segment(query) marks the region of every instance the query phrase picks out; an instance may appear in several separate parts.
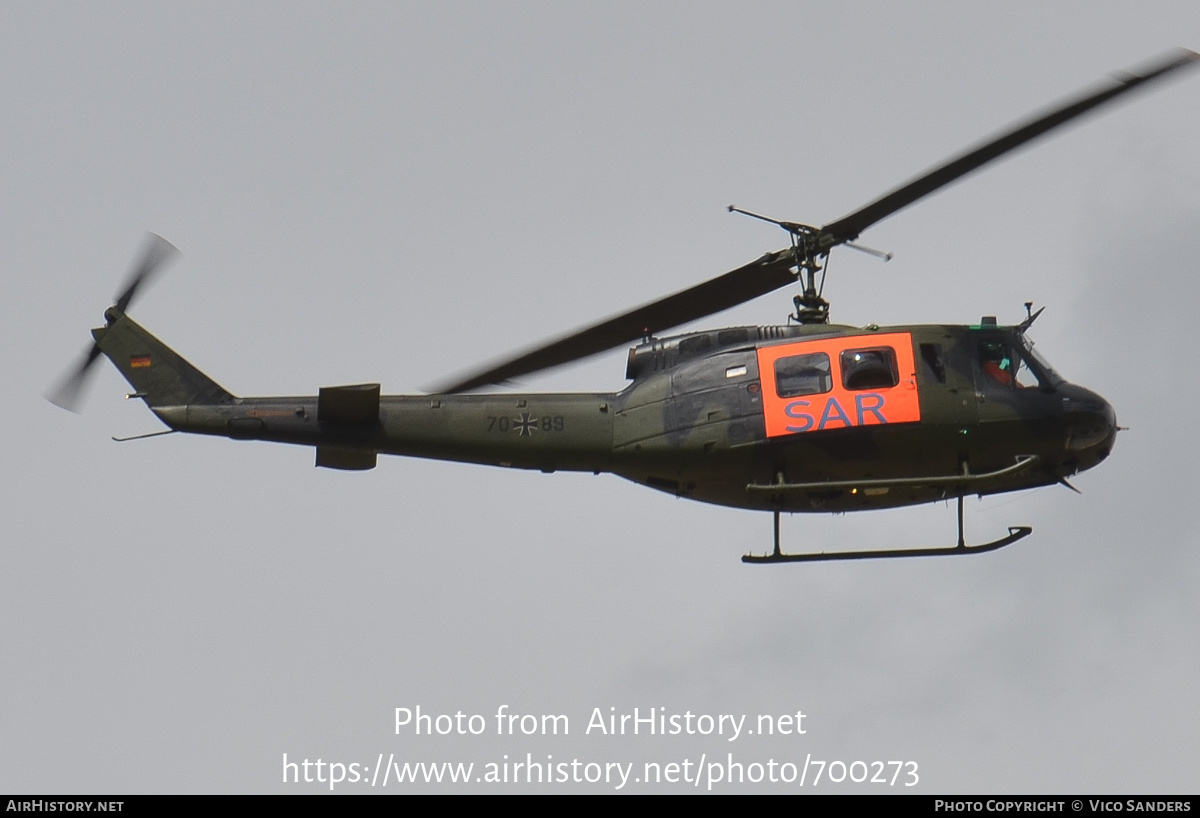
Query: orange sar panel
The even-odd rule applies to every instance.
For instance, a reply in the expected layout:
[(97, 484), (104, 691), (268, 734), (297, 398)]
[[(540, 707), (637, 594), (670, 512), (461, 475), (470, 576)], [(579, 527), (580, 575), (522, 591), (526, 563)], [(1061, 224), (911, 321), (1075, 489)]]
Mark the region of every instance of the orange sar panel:
[[(907, 333), (885, 333), (866, 335), (817, 339), (762, 347), (757, 350), (767, 437), (772, 437), (862, 426), (917, 422), (921, 419), (911, 334)], [(872, 378), (867, 385), (847, 388), (847, 370), (862, 358), (869, 358), (875, 365)]]

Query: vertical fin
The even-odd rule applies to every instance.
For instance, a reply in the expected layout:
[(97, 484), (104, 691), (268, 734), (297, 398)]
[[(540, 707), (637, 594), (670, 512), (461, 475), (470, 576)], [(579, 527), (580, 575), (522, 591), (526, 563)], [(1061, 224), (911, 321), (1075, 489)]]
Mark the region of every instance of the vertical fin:
[(113, 309), (106, 312), (107, 326), (92, 330), (98, 347), (113, 363), (134, 389), (137, 396), (143, 398), (150, 407), (227, 403), (234, 400), (234, 396), (124, 314)]

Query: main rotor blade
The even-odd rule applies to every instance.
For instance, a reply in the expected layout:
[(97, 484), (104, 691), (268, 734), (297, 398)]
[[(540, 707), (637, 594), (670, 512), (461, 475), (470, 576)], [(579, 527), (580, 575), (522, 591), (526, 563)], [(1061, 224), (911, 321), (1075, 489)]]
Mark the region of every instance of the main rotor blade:
[(721, 311), (795, 282), (793, 253), (789, 250), (766, 255), (749, 264), (703, 283), (563, 337), (450, 384), (434, 389), (435, 393), (456, 393), (491, 384), (498, 384), (519, 376), (583, 358)]
[(871, 203), (823, 227), (821, 232), (833, 239), (831, 246), (853, 240), (865, 229), (946, 185), (953, 182), (1006, 153), (1099, 106), (1148, 82), (1200, 61), (1200, 54), (1181, 48), (1136, 73), (1124, 73), (1114, 76), (1114, 81), (1060, 104), (1047, 113), (1017, 125), (942, 165), (932, 169)]
[(132, 269), (124, 289), (116, 298), (114, 305), (119, 312), (125, 312), (141, 286), (151, 278), (167, 262), (179, 255), (179, 251), (172, 244), (156, 234), (149, 233), (141, 261)]
[[(551, 342), (434, 391), (442, 393), (453, 393), (493, 384), (589, 356), (696, 319), (703, 318), (795, 282), (794, 254), (784, 249), (711, 280)], [(866, 228), (1049, 131), (1129, 91), (1200, 60), (1200, 54), (1181, 49), (1144, 68), (1140, 74), (1122, 74), (1100, 88), (1086, 92), (1029, 121), (1017, 125), (916, 178), (871, 203), (821, 228), (816, 234), (816, 252), (823, 253), (837, 245), (853, 240)]]

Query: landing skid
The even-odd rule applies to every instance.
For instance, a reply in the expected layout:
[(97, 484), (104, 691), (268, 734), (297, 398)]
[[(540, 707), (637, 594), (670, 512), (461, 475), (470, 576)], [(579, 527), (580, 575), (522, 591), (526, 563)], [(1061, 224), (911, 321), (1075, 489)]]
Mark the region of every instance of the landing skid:
[(774, 550), (772, 554), (760, 555), (747, 554), (741, 558), (744, 563), (757, 564), (791, 562), (808, 562), (897, 558), (931, 556), (950, 556), (983, 553), (996, 550), (1024, 538), (1032, 533), (1032, 526), (1010, 526), (1006, 537), (987, 543), (969, 546), (965, 544), (963, 529), (963, 498), (960, 494), (957, 499), (959, 543), (953, 547), (877, 550), (796, 554), (783, 554), (780, 547), (780, 511), (774, 511)]

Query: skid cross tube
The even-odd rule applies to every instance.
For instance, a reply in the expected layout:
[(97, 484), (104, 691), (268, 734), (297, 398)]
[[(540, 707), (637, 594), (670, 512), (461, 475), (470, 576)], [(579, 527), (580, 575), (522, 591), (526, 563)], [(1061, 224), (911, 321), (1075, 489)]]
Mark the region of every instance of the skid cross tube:
[(1028, 469), (1040, 459), (1037, 455), (1020, 455), (1012, 466), (997, 470), (978, 474), (969, 474), (964, 466), (964, 474), (910, 478), (894, 478), (796, 483), (777, 482), (764, 484), (751, 482), (745, 489), (750, 492), (764, 493), (786, 493), (810, 491), (824, 491), (832, 489), (844, 489), (936, 487), (958, 494), (963, 490), (987, 481), (1016, 474)]
[(746, 554), (742, 558), (743, 563), (756, 564), (786, 562), (804, 562), (835, 561), (933, 556), (950, 556), (983, 553), (996, 550), (1024, 538), (1033, 532), (1030, 526), (1010, 526), (1007, 536), (991, 542), (970, 546), (966, 545), (964, 531), (964, 489), (982, 482), (1022, 471), (1037, 463), (1038, 457), (1034, 455), (1019, 456), (1015, 465), (1003, 469), (976, 475), (970, 474), (967, 465), (963, 463), (963, 474), (959, 475), (928, 478), (906, 478), (790, 484), (783, 482), (781, 474), (778, 484), (749, 484), (747, 491), (764, 491), (787, 492), (839, 488), (939, 486), (956, 492), (958, 535), (957, 545), (952, 547), (918, 548), (791, 554), (782, 553), (780, 545), (780, 510), (774, 509), (773, 514), (774, 547), (772, 553), (763, 555)]

